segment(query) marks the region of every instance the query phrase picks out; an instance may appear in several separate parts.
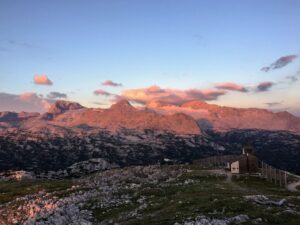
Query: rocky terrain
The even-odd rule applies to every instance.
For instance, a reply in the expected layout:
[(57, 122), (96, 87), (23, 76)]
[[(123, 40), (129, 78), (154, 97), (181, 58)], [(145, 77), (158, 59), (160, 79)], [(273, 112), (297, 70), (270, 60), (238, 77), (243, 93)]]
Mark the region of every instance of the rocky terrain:
[(246, 224), (274, 225), (281, 224), (298, 225), (300, 218), (300, 192), (291, 192), (275, 186), (258, 177), (235, 177), (231, 180), (226, 178), (226, 173), (219, 171), (202, 170), (196, 166), (167, 165), (163, 166), (140, 166), (109, 170), (80, 178), (71, 180), (28, 180), (17, 182), (0, 182), (0, 224), (38, 224), (42, 225), (49, 224), (62, 225), (77, 224), (122, 224), (126, 225), (151, 224), (217, 225)]
[(55, 171), (65, 169), (75, 163), (91, 159), (103, 158), (106, 162), (120, 166), (137, 165), (159, 164), (167, 162), (190, 162), (195, 158), (208, 156), (220, 152), (226, 152), (224, 146), (198, 135), (179, 136), (171, 133), (155, 132), (148, 130), (142, 132), (138, 132), (130, 130), (124, 130), (117, 133), (113, 133), (105, 131), (93, 133), (81, 133), (80, 135), (69, 133), (68, 136), (60, 137), (52, 134), (44, 133), (31, 133), (19, 131), (3, 133), (0, 139), (0, 171), (11, 170), (44, 171)]
[[(88, 171), (83, 168), (90, 168), (91, 171), (112, 166), (122, 167), (132, 165), (139, 165), (181, 163), (189, 163), (196, 159), (214, 155), (227, 154), (240, 154), (243, 145), (250, 143), (254, 146), (255, 154), (262, 160), (278, 168), (290, 171), (296, 173), (300, 173), (300, 136), (287, 132), (280, 132), (256, 130), (239, 130), (223, 133), (217, 133), (213, 132), (200, 135), (178, 135), (169, 133), (147, 130), (140, 132), (132, 130), (123, 130), (116, 133), (105, 131), (98, 132), (71, 133), (62, 137), (50, 133), (30, 133), (18, 130), (4, 133), (0, 136), (0, 171), (15, 170), (19, 170), (32, 171), (38, 173), (52, 173), (61, 174), (64, 178), (69, 173), (77, 176), (72, 168), (81, 167), (83, 171)], [(84, 166), (89, 162), (90, 166)]]

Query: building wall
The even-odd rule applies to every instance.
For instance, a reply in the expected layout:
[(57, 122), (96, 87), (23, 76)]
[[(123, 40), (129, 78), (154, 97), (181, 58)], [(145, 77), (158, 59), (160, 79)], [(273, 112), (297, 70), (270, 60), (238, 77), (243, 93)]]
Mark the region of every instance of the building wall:
[(232, 163), (231, 164), (231, 172), (234, 173), (254, 173), (258, 172), (258, 165), (257, 158), (254, 156), (249, 154), (248, 157), (248, 161), (246, 155), (242, 155), (238, 160)]
[(240, 165), (239, 161), (234, 161), (236, 162), (231, 163), (231, 173), (236, 174), (240, 173)]

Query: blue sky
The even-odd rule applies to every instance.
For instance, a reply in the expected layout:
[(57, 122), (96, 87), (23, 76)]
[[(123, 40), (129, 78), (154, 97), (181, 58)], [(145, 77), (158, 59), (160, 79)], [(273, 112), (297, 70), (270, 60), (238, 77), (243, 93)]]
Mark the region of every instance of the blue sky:
[[(51, 91), (66, 93), (69, 100), (78, 101), (85, 106), (95, 106), (95, 102), (109, 103), (110, 98), (93, 94), (94, 90), (99, 89), (120, 95), (126, 90), (146, 88), (155, 84), (163, 88), (180, 90), (195, 89), (212, 89), (216, 83), (231, 82), (253, 88), (260, 83), (268, 81), (277, 84), (269, 90), (262, 93), (251, 91), (246, 93), (230, 92), (210, 102), (224, 105), (246, 107), (267, 107), (264, 103), (277, 102), (278, 109), (287, 109), (292, 112), (300, 114), (299, 81), (290, 84), (285, 77), (295, 75), (300, 68), (298, 57), (282, 68), (266, 72), (260, 70), (263, 66), (267, 66), (283, 56), (300, 54), (300, 0), (244, 1), (201, 1), (197, 0), (179, 1), (175, 0), (165, 1), (122, 0), (72, 1), (28, 1), (1, 0), (0, 5), (0, 92), (18, 95), (25, 92), (32, 92), (46, 96)], [(37, 74), (46, 74), (54, 84), (50, 86), (33, 84), (33, 76)], [(123, 87), (113, 87), (100, 85), (105, 80), (111, 80), (118, 83), (123, 83)]]

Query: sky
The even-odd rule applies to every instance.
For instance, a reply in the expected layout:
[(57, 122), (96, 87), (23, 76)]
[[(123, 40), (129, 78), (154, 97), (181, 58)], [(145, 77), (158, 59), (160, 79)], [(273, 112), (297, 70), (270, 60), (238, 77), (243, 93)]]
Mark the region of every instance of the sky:
[(53, 0), (49, 1), (31, 0), (24, 1), (12, 0), (0, 0), (0, 111), (45, 111), (53, 101), (60, 99), (78, 102), (86, 107), (107, 107), (113, 102), (121, 98), (125, 98), (134, 102), (146, 105), (156, 101), (179, 105), (187, 101), (200, 100), (225, 106), (266, 108), (275, 111), (286, 110), (296, 115), (300, 116), (300, 33), (300, 0), (251, 0), (246, 1), (234, 0), (221, 1), (215, 0), (154, 0), (150, 1), (138, 0), (67, 0), (63, 1)]

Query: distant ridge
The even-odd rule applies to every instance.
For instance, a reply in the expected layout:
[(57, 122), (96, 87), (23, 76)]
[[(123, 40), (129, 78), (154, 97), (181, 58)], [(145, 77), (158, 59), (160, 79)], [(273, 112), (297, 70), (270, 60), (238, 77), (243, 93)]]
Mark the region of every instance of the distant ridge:
[(182, 112), (193, 117), (202, 129), (210, 129), (221, 132), (236, 129), (258, 129), (275, 131), (278, 130), (282, 130), (300, 133), (300, 117), (295, 116), (288, 112), (279, 112), (275, 113), (265, 109), (251, 108), (241, 108), (225, 107), (207, 103), (203, 101), (190, 101), (178, 106), (173, 105), (154, 104), (152, 103), (147, 106), (151, 109), (164, 114), (167, 113), (169, 114), (173, 112)]
[(225, 107), (207, 103), (202, 101), (193, 101), (178, 105), (165, 104), (160, 102), (152, 102), (145, 108), (136, 108), (130, 104), (128, 100), (121, 100), (114, 104), (109, 109), (91, 108), (86, 108), (78, 103), (60, 100), (55, 102), (50, 108), (48, 112), (43, 114), (22, 112), (21, 113), (9, 112), (0, 112), (0, 129), (12, 128), (23, 129), (30, 131), (38, 132), (42, 130), (46, 130), (51, 133), (66, 132), (66, 129), (76, 132), (81, 129), (105, 129), (113, 132), (123, 129), (143, 130), (148, 129), (170, 132), (178, 134), (201, 134), (201, 130), (212, 130), (222, 132), (237, 129), (257, 129), (275, 131), (283, 130), (300, 134), (300, 118), (293, 115), (287, 112), (279, 112), (275, 113), (265, 109), (249, 108), (241, 108)]
[[(174, 133), (177, 134), (201, 134), (201, 131), (196, 121), (191, 117), (182, 113), (171, 115), (162, 115), (153, 111), (145, 110), (141, 110), (134, 107), (126, 100), (121, 100), (114, 104), (108, 109), (101, 109), (85, 108), (77, 103), (65, 101), (57, 101), (51, 106), (48, 112), (42, 115), (38, 114), (33, 117), (29, 117), (24, 120), (19, 120), (18, 114), (14, 114), (2, 120), (4, 121), (6, 127), (12, 127), (19, 128), (34, 132), (45, 131), (52, 133), (65, 133), (67, 129), (77, 132), (78, 130), (86, 128), (95, 129), (105, 129), (111, 131), (116, 131), (123, 129), (143, 130), (148, 129)], [(13, 123), (10, 118), (14, 118)]]

